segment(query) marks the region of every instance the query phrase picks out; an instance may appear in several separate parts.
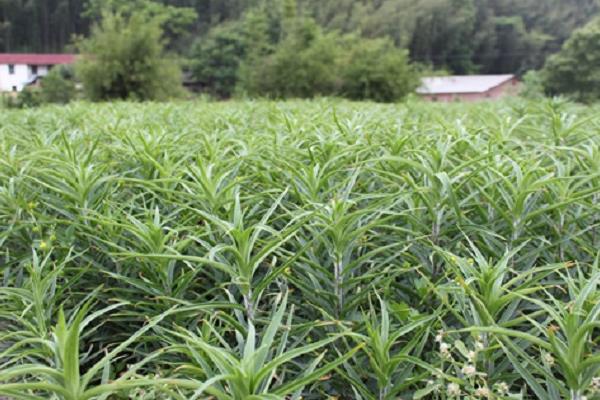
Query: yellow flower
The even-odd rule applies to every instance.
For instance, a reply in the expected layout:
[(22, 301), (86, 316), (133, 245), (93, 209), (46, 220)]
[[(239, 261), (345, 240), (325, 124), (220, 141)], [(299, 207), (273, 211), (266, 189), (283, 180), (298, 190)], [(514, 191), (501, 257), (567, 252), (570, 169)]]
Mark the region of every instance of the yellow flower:
[(39, 248), (40, 250), (44, 250), (48, 248), (48, 244), (44, 241), (41, 241), (39, 245)]

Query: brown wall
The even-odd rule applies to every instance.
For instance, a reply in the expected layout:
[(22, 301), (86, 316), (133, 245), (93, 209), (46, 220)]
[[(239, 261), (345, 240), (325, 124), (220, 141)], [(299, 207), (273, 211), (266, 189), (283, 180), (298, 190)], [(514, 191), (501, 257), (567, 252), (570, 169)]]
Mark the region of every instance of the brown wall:
[(448, 93), (432, 95), (423, 95), (421, 96), (424, 100), (442, 102), (461, 101), (470, 102), (487, 100), (491, 100), (513, 95), (517, 95), (520, 89), (520, 82), (515, 78), (512, 79), (492, 88), (486, 92), (480, 93), (462, 93), (458, 94), (454, 93)]

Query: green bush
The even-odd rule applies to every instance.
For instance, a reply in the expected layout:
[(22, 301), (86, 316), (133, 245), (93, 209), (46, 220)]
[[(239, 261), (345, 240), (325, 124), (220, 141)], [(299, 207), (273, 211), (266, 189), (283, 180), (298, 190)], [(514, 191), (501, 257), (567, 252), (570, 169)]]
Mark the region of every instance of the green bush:
[(354, 45), (349, 49), (339, 70), (342, 77), (342, 83), (341, 94), (345, 97), (358, 100), (365, 99), (386, 102), (397, 101), (415, 90), (419, 81), (415, 68), (410, 65), (407, 50), (397, 49), (390, 39), (357, 39)]
[(563, 46), (562, 50), (548, 59), (543, 71), (544, 86), (548, 94), (555, 95), (563, 94), (581, 102), (592, 102), (600, 99), (600, 18), (596, 18), (581, 29), (575, 31), (571, 37)]
[(62, 66), (62, 65), (53, 68), (42, 80), (41, 85), (41, 90), (40, 94), (43, 102), (50, 103), (67, 103), (73, 100), (76, 94), (73, 69), (69, 66)]
[(134, 14), (128, 17), (106, 12), (100, 24), (93, 27), (90, 37), (79, 42), (78, 47), (82, 55), (76, 65), (76, 73), (83, 84), (85, 93), (91, 100), (125, 99), (146, 100), (162, 100), (182, 94), (180, 67), (164, 53), (163, 32), (160, 19), (146, 17), (142, 14)]
[(320, 95), (332, 95), (337, 94), (336, 69), (339, 58), (337, 49), (340, 36), (333, 34), (324, 35), (313, 21), (309, 20), (299, 26), (277, 46), (274, 53), (256, 63), (254, 68), (259, 69), (255, 75), (257, 80), (254, 84), (255, 92), (250, 94), (281, 98), (297, 97), (302, 98), (308, 98)]
[(523, 85), (520, 94), (522, 97), (530, 99), (540, 99), (544, 97), (544, 83), (542, 74), (538, 71), (533, 70), (529, 71), (523, 76), (522, 81)]
[(23, 90), (19, 92), (15, 95), (13, 94), (4, 94), (2, 97), (2, 105), (7, 108), (27, 108), (36, 107), (42, 104), (42, 98), (40, 89), (38, 87), (30, 86), (26, 86)]
[(356, 100), (367, 99), (385, 102), (400, 100), (413, 91), (418, 84), (418, 75), (416, 69), (411, 65), (406, 51), (396, 48), (390, 39), (367, 39), (352, 35), (342, 35), (336, 32), (324, 33), (312, 19), (298, 18), (289, 25), (289, 29), (283, 40), (279, 42), (271, 53), (249, 59), (243, 63), (244, 75), (239, 85), (241, 91), (252, 96), (263, 96), (279, 98), (288, 98), (292, 97), (307, 98), (318, 96), (341, 96)]
[(234, 93), (238, 78), (238, 69), (245, 53), (245, 42), (242, 30), (239, 24), (225, 24), (215, 28), (194, 44), (192, 51), (192, 75), (202, 85), (203, 89), (213, 95), (220, 97), (229, 97)]

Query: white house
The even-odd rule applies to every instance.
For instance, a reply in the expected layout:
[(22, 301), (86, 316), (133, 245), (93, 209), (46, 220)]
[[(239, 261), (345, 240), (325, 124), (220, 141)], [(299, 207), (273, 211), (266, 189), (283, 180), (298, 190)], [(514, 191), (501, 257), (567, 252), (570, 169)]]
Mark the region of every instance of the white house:
[(4, 92), (9, 91), (15, 92), (20, 91), (29, 84), (34, 82), (40, 77), (45, 76), (53, 66), (60, 64), (70, 64), (74, 62), (75, 58), (74, 54), (28, 54), (6, 53), (0, 53), (0, 91)]

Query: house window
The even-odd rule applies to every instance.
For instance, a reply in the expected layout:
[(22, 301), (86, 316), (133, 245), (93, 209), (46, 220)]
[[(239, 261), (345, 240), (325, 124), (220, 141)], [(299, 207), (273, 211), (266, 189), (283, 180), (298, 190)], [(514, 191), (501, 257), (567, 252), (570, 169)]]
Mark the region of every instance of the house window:
[(17, 86), (12, 86), (12, 91), (15, 92), (17, 91)]
[(14, 64), (9, 64), (8, 66), (9, 74), (14, 74), (15, 71)]
[(31, 70), (31, 74), (36, 75), (37, 75), (38, 71), (38, 66), (36, 65), (32, 65), (30, 66)]

